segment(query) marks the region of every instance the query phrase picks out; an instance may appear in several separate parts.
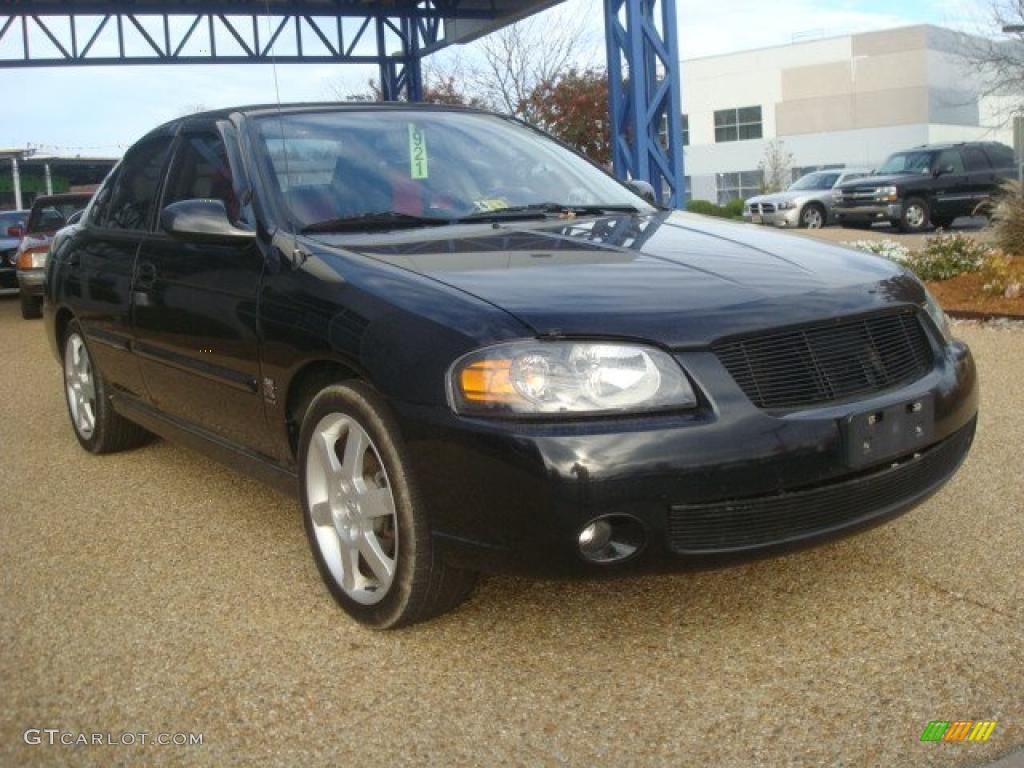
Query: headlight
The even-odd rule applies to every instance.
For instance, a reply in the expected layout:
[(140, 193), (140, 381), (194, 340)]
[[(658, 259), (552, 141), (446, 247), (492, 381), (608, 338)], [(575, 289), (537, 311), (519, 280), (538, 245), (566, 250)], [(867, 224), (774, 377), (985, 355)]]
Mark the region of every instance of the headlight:
[(948, 317), (932, 294), (925, 287), (926, 300), (922, 305), (942, 335), (943, 339), (948, 343), (953, 339), (952, 333)]
[(877, 193), (878, 199), (882, 201), (894, 201), (898, 200), (898, 188), (895, 186), (887, 186), (878, 188)]
[(463, 414), (495, 414), (529, 416), (569, 414), (610, 414), (696, 407), (697, 397), (685, 374), (672, 357), (658, 349), (638, 345), (594, 342), (563, 342), (522, 341), (498, 345), (466, 355), (451, 367), (448, 384), (453, 408)]

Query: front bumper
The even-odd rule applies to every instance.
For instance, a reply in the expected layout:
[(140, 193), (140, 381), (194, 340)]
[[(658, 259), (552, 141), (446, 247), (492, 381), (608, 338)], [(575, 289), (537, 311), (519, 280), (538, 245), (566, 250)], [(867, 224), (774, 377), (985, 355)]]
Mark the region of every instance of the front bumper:
[(31, 296), (43, 297), (45, 278), (45, 268), (27, 270), (23, 269), (17, 270), (17, 282), (22, 293)]
[[(932, 371), (914, 383), (858, 402), (776, 414), (753, 406), (711, 352), (690, 352), (679, 357), (705, 393), (716, 393), (708, 407), (695, 414), (545, 425), (463, 419), (444, 409), (398, 403), (394, 404), (437, 541), (448, 560), (468, 568), (557, 576), (709, 567), (800, 547), (877, 524), (920, 503), (951, 476), (970, 447), (977, 409), (977, 379), (968, 347), (956, 342), (942, 347)], [(871, 412), (930, 395), (934, 400), (934, 441), (917, 456), (854, 470), (848, 465), (842, 424), (847, 416)], [(577, 548), (578, 533), (588, 522), (603, 515), (626, 515), (640, 522), (646, 541), (636, 556), (613, 566), (584, 561)]]
[[(751, 214), (751, 218), (754, 223), (759, 223), (769, 226), (775, 226), (781, 228), (794, 228), (799, 226), (799, 222), (800, 208), (792, 208), (794, 209), (778, 210), (774, 212), (761, 214)], [(757, 220), (759, 215), (760, 221)]]
[(879, 203), (851, 206), (841, 206), (834, 209), (835, 216), (840, 224), (845, 222), (860, 223), (889, 222), (898, 221), (902, 218), (903, 208), (902, 203)]

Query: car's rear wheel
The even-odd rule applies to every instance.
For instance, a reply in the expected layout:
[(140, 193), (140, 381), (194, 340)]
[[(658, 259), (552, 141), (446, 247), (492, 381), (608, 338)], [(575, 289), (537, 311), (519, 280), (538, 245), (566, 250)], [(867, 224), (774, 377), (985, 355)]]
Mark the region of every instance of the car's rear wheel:
[(70, 418), (77, 438), (82, 447), (95, 454), (109, 453), (134, 447), (146, 441), (150, 435), (140, 427), (117, 413), (110, 402), (106, 385), (100, 373), (94, 366), (81, 329), (77, 321), (71, 321), (65, 333), (63, 351), (65, 393)]
[(812, 203), (805, 206), (801, 213), (800, 220), (801, 227), (809, 229), (819, 229), (825, 226), (826, 213), (823, 207), (816, 204)]
[(20, 303), (21, 315), (23, 319), (35, 319), (42, 316), (42, 301), (39, 297), (27, 295), (23, 290), (20, 296)]
[(918, 233), (927, 229), (930, 222), (930, 211), (928, 203), (923, 198), (910, 198), (904, 203), (902, 216), (900, 220), (900, 229), (906, 233)]
[(395, 628), (427, 619), (456, 607), (471, 593), (477, 574), (445, 564), (435, 547), (426, 508), (418, 492), (396, 424), (382, 398), (367, 384), (352, 382), (327, 386), (312, 401), (304, 415), (299, 445), (300, 493), (308, 539), (321, 576), (334, 598), (347, 613), (365, 625), (381, 629)]

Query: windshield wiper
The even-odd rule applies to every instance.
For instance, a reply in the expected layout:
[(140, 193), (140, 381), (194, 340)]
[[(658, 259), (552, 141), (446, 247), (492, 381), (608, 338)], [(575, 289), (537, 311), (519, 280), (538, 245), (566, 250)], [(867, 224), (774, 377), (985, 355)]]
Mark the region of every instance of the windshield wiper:
[(640, 210), (631, 204), (618, 204), (578, 205), (549, 202), (545, 202), (475, 212), (454, 220), (456, 222), (512, 219), (541, 218), (556, 214), (589, 215), (600, 215), (610, 213), (624, 213), (635, 214)]
[(314, 223), (301, 228), (301, 234), (339, 232), (368, 231), (445, 225), (451, 223), (451, 219), (446, 218), (417, 216), (394, 211), (377, 211), (354, 216), (335, 218)]

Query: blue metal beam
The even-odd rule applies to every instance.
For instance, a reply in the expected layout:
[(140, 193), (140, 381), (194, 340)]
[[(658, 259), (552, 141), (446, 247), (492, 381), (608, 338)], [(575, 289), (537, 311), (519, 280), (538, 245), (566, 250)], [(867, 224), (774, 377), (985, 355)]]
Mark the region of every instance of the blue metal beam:
[(680, 70), (675, 0), (605, 0), (605, 26), (608, 69), (612, 159), (615, 173), (619, 178), (646, 180), (652, 184), (659, 201), (678, 208), (685, 204), (682, 139)]

